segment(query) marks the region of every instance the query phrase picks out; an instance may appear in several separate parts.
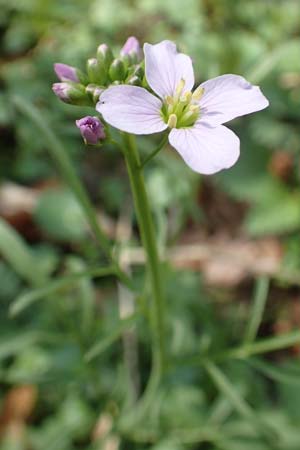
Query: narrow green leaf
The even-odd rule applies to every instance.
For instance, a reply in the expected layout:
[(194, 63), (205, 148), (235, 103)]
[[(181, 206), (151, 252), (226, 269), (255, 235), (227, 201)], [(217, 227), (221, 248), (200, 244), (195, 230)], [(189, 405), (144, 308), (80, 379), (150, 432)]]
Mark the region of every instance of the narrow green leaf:
[(206, 370), (221, 393), (225, 395), (236, 410), (239, 414), (249, 420), (253, 420), (255, 418), (255, 414), (245, 400), (241, 396), (224, 374), (214, 363), (210, 361), (211, 362), (205, 362), (204, 366)]
[(93, 277), (102, 277), (116, 274), (115, 273), (115, 268), (110, 266), (107, 267), (90, 269), (88, 270), (75, 273), (69, 276), (63, 277), (57, 280), (52, 281), (48, 283), (44, 286), (40, 288), (26, 292), (22, 294), (11, 304), (9, 312), (12, 317), (17, 315), (31, 305), (36, 302), (62, 289), (67, 289), (75, 284), (80, 279), (88, 276)]
[(269, 278), (265, 276), (260, 276), (256, 282), (253, 303), (252, 311), (251, 313), (249, 322), (246, 331), (244, 341), (245, 343), (249, 343), (255, 340), (258, 330), (262, 320), (265, 307), (269, 290)]
[(216, 359), (232, 358), (241, 359), (245, 359), (252, 355), (259, 354), (267, 353), (273, 351), (280, 350), (300, 343), (300, 331), (295, 331), (290, 333), (286, 333), (282, 335), (267, 339), (260, 340), (253, 343), (242, 346), (235, 349), (230, 350), (219, 355), (217, 355)]
[(254, 358), (249, 358), (246, 363), (263, 374), (267, 377), (277, 382), (290, 385), (300, 386), (300, 372), (297, 374), (287, 369), (282, 368)]
[(223, 423), (232, 412), (232, 405), (228, 400), (228, 398), (221, 394), (220, 395), (215, 401), (211, 407), (210, 409), (208, 421), (209, 423), (218, 424)]
[(120, 320), (120, 321), (116, 328), (112, 330), (110, 334), (102, 340), (94, 345), (85, 355), (85, 359), (88, 363), (93, 359), (98, 356), (102, 353), (112, 344), (120, 338), (124, 331), (131, 327), (136, 321), (138, 317), (137, 313), (132, 315), (125, 319)]
[(214, 383), (221, 393), (228, 398), (235, 410), (243, 417), (247, 420), (250, 421), (267, 443), (275, 443), (278, 438), (276, 431), (265, 423), (262, 419), (259, 419), (254, 411), (249, 405), (243, 398), (232, 383), (228, 379), (224, 373), (211, 361), (205, 361), (204, 366)]

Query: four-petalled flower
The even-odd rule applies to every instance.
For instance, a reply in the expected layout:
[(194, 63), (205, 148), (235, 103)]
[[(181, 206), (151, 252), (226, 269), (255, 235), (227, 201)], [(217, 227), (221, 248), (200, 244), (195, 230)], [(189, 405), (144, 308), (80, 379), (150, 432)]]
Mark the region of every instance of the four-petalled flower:
[(144, 44), (145, 60), (145, 72), (147, 81), (154, 94), (141, 87), (125, 85), (112, 86), (103, 92), (96, 107), (107, 123), (123, 131), (139, 135), (143, 135), (161, 132), (167, 129), (171, 129), (168, 137), (171, 145), (177, 150), (184, 160), (194, 171), (204, 174), (211, 174), (232, 166), (237, 160), (239, 156), (239, 138), (230, 130), (222, 124), (237, 117), (263, 109), (268, 106), (268, 101), (257, 86), (253, 86), (241, 76), (226, 74), (207, 81), (201, 84), (192, 92), (194, 84), (194, 75), (192, 62), (189, 56), (177, 52), (175, 44), (170, 41), (164, 41), (156, 45)]

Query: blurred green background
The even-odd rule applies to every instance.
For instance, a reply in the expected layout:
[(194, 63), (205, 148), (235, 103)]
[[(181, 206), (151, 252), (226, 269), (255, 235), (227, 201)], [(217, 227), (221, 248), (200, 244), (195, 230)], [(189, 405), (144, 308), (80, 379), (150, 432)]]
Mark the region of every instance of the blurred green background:
[[(187, 448), (205, 450), (300, 450), (300, 388), (299, 339), (300, 211), (299, 162), (300, 140), (300, 43), (299, 0), (41, 0), (0, 0), (0, 217), (0, 450), (109, 450), (128, 449), (179, 450)], [(202, 177), (190, 171), (171, 149), (166, 149), (147, 167), (146, 178), (161, 251), (166, 254), (169, 245), (176, 248), (165, 267), (168, 302), (169, 350), (173, 363), (149, 410), (135, 412), (134, 401), (148, 379), (150, 363), (149, 332), (145, 318), (145, 292), (141, 290), (136, 308), (139, 318), (133, 315), (120, 326), (119, 317), (123, 307), (132, 307), (132, 299), (117, 286), (113, 277), (98, 278), (87, 271), (106, 261), (95, 245), (78, 204), (48, 151), (48, 144), (33, 123), (14, 108), (13, 98), (37, 106), (45, 123), (53, 129), (71, 158), (99, 214), (99, 219), (119, 252), (130, 248), (136, 284), (142, 286), (145, 272), (133, 255), (138, 246), (138, 235), (123, 158), (111, 145), (100, 149), (85, 148), (74, 121), (93, 111), (63, 104), (52, 94), (51, 85), (56, 81), (52, 63), (61, 62), (82, 68), (100, 43), (107, 42), (117, 53), (129, 35), (136, 35), (141, 42), (156, 43), (164, 39), (172, 40), (193, 58), (197, 82), (226, 73), (241, 74), (254, 84), (259, 84), (272, 105), (266, 111), (234, 121), (230, 126), (241, 138), (241, 157), (234, 168), (212, 177)], [(261, 320), (258, 339), (273, 339), (270, 350), (287, 347), (279, 352), (269, 352), (254, 342), (257, 317)], [(139, 138), (140, 149), (145, 155), (152, 150), (156, 136), (150, 139)], [(223, 352), (219, 367), (205, 363), (207, 356)], [(228, 349), (235, 347), (244, 350), (228, 356)], [(278, 346), (284, 332), (291, 337)]]

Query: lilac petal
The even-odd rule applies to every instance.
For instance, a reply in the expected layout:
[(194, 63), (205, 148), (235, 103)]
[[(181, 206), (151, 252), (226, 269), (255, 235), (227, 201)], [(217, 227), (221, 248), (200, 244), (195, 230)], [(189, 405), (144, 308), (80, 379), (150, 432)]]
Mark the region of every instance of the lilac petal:
[(168, 95), (173, 96), (177, 85), (181, 79), (185, 79), (185, 87), (183, 91), (191, 90), (194, 84), (194, 74), (191, 57), (177, 52), (176, 45), (172, 42), (167, 40), (155, 45), (144, 44), (145, 62), (145, 70), (147, 82), (154, 92), (162, 98)]
[(162, 104), (160, 100), (145, 89), (137, 86), (122, 85), (110, 87), (101, 94), (100, 99), (96, 106), (96, 110), (101, 113), (105, 121), (111, 125), (123, 131), (135, 134), (150, 134), (159, 132), (164, 130), (168, 127), (161, 118), (160, 111)]
[(226, 74), (204, 82), (200, 86), (204, 88), (204, 94), (200, 101), (202, 119), (211, 125), (216, 126), (231, 120), (237, 117), (261, 110), (267, 107), (269, 103), (265, 96), (261, 92), (259, 87), (251, 85), (247, 80), (240, 76), (236, 75)]
[(173, 128), (168, 138), (170, 143), (179, 153), (189, 167), (196, 172), (207, 175), (215, 173), (221, 170), (231, 167), (237, 160), (239, 156), (239, 152), (240, 142), (238, 137), (230, 130), (227, 127), (221, 126), (214, 128), (198, 122), (194, 127), (178, 129)]

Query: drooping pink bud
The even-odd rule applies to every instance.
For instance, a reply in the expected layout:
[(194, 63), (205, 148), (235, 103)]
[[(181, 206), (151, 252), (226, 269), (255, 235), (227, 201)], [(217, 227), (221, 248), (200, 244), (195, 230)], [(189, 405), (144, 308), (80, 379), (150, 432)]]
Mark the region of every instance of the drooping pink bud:
[(70, 82), (65, 82), (55, 83), (52, 85), (52, 89), (56, 96), (65, 103), (82, 106), (87, 105), (87, 106), (91, 104), (91, 101), (86, 91), (84, 86), (79, 83), (68, 81)]
[(137, 38), (133, 36), (132, 36), (128, 38), (121, 50), (120, 54), (121, 56), (130, 55), (136, 55), (139, 60), (141, 56), (141, 49), (140, 44)]
[(64, 64), (60, 63), (56, 63), (55, 65), (54, 63), (54, 69), (56, 74), (60, 81), (69, 81), (78, 82), (80, 81), (77, 74), (77, 69), (74, 67)]
[(81, 119), (76, 120), (76, 125), (79, 129), (84, 140), (86, 144), (90, 144), (94, 145), (105, 139), (106, 135), (105, 134), (103, 125), (97, 117), (87, 116)]
[(52, 85), (52, 89), (56, 96), (61, 100), (66, 103), (71, 103), (70, 94), (70, 86), (69, 84), (65, 82), (60, 82), (62, 83), (55, 83)]

